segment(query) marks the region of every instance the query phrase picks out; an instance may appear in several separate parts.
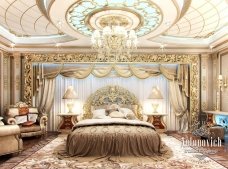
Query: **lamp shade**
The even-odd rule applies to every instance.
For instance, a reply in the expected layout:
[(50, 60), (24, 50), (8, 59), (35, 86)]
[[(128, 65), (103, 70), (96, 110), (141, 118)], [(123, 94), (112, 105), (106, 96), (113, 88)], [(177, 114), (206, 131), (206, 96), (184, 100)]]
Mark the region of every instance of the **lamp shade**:
[(77, 95), (73, 87), (74, 86), (69, 86), (66, 91), (63, 97), (63, 99), (77, 99)]
[(158, 87), (153, 87), (152, 90), (151, 94), (149, 95), (148, 99), (163, 99), (163, 97), (161, 93), (161, 92)]

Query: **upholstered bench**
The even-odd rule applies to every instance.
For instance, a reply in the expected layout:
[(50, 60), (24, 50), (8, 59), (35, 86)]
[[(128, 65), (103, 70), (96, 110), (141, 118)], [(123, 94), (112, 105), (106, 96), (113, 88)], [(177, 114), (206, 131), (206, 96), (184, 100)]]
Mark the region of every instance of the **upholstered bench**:
[(212, 139), (210, 138), (214, 139), (218, 139), (218, 138), (222, 140), (224, 140), (225, 134), (225, 128), (221, 126), (217, 125), (213, 126), (212, 126), (208, 128), (209, 132), (209, 134), (208, 139)]

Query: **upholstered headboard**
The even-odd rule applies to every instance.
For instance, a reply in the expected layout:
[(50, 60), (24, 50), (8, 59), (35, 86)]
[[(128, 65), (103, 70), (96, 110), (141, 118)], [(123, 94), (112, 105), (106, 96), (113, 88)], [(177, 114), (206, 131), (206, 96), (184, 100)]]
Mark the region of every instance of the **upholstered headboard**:
[(141, 120), (142, 120), (143, 116), (142, 115), (142, 107), (139, 102), (138, 100), (133, 93), (130, 92), (126, 89), (122, 87), (118, 86), (106, 86), (96, 91), (95, 93), (91, 94), (84, 105), (83, 110), (84, 108), (83, 119), (85, 119), (92, 118), (92, 114), (91, 109), (92, 106), (98, 106), (114, 104), (123, 105), (137, 105), (137, 110), (135, 113), (136, 117)]

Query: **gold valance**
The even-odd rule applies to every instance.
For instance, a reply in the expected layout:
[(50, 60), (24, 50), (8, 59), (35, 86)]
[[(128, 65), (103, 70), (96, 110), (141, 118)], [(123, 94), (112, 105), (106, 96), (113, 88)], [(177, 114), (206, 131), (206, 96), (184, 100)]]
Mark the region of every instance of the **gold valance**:
[[(118, 76), (126, 78), (133, 76), (134, 76), (140, 79), (145, 79), (150, 77), (157, 76), (162, 74), (169, 80), (171, 80), (176, 79), (177, 75), (176, 73), (176, 69), (169, 68), (161, 65), (157, 66), (158, 67), (152, 66), (146, 66), (148, 67), (143, 66), (131, 65), (132, 64), (126, 65), (119, 65), (113, 64), (100, 66), (100, 65), (91, 64), (83, 67), (80, 66), (72, 68), (66, 68), (62, 65), (58, 68), (51, 71), (45, 72), (42, 76), (45, 78), (54, 78), (58, 76), (59, 75), (61, 75), (65, 77), (71, 77), (79, 79), (82, 79), (87, 77), (91, 74), (95, 76), (100, 78), (108, 76), (113, 72)], [(38, 72), (42, 72), (44, 71), (40, 71)]]

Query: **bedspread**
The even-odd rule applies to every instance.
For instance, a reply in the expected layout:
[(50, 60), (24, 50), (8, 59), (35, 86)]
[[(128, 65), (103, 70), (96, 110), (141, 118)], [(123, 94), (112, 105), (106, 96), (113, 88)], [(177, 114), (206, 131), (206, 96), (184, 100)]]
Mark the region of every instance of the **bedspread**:
[(68, 135), (67, 140), (66, 149), (69, 155), (74, 156), (129, 156), (149, 156), (160, 153), (161, 144), (161, 140), (159, 134), (155, 130), (153, 125), (149, 123), (137, 120), (117, 119), (88, 119), (78, 122), (74, 127), (72, 133)]

